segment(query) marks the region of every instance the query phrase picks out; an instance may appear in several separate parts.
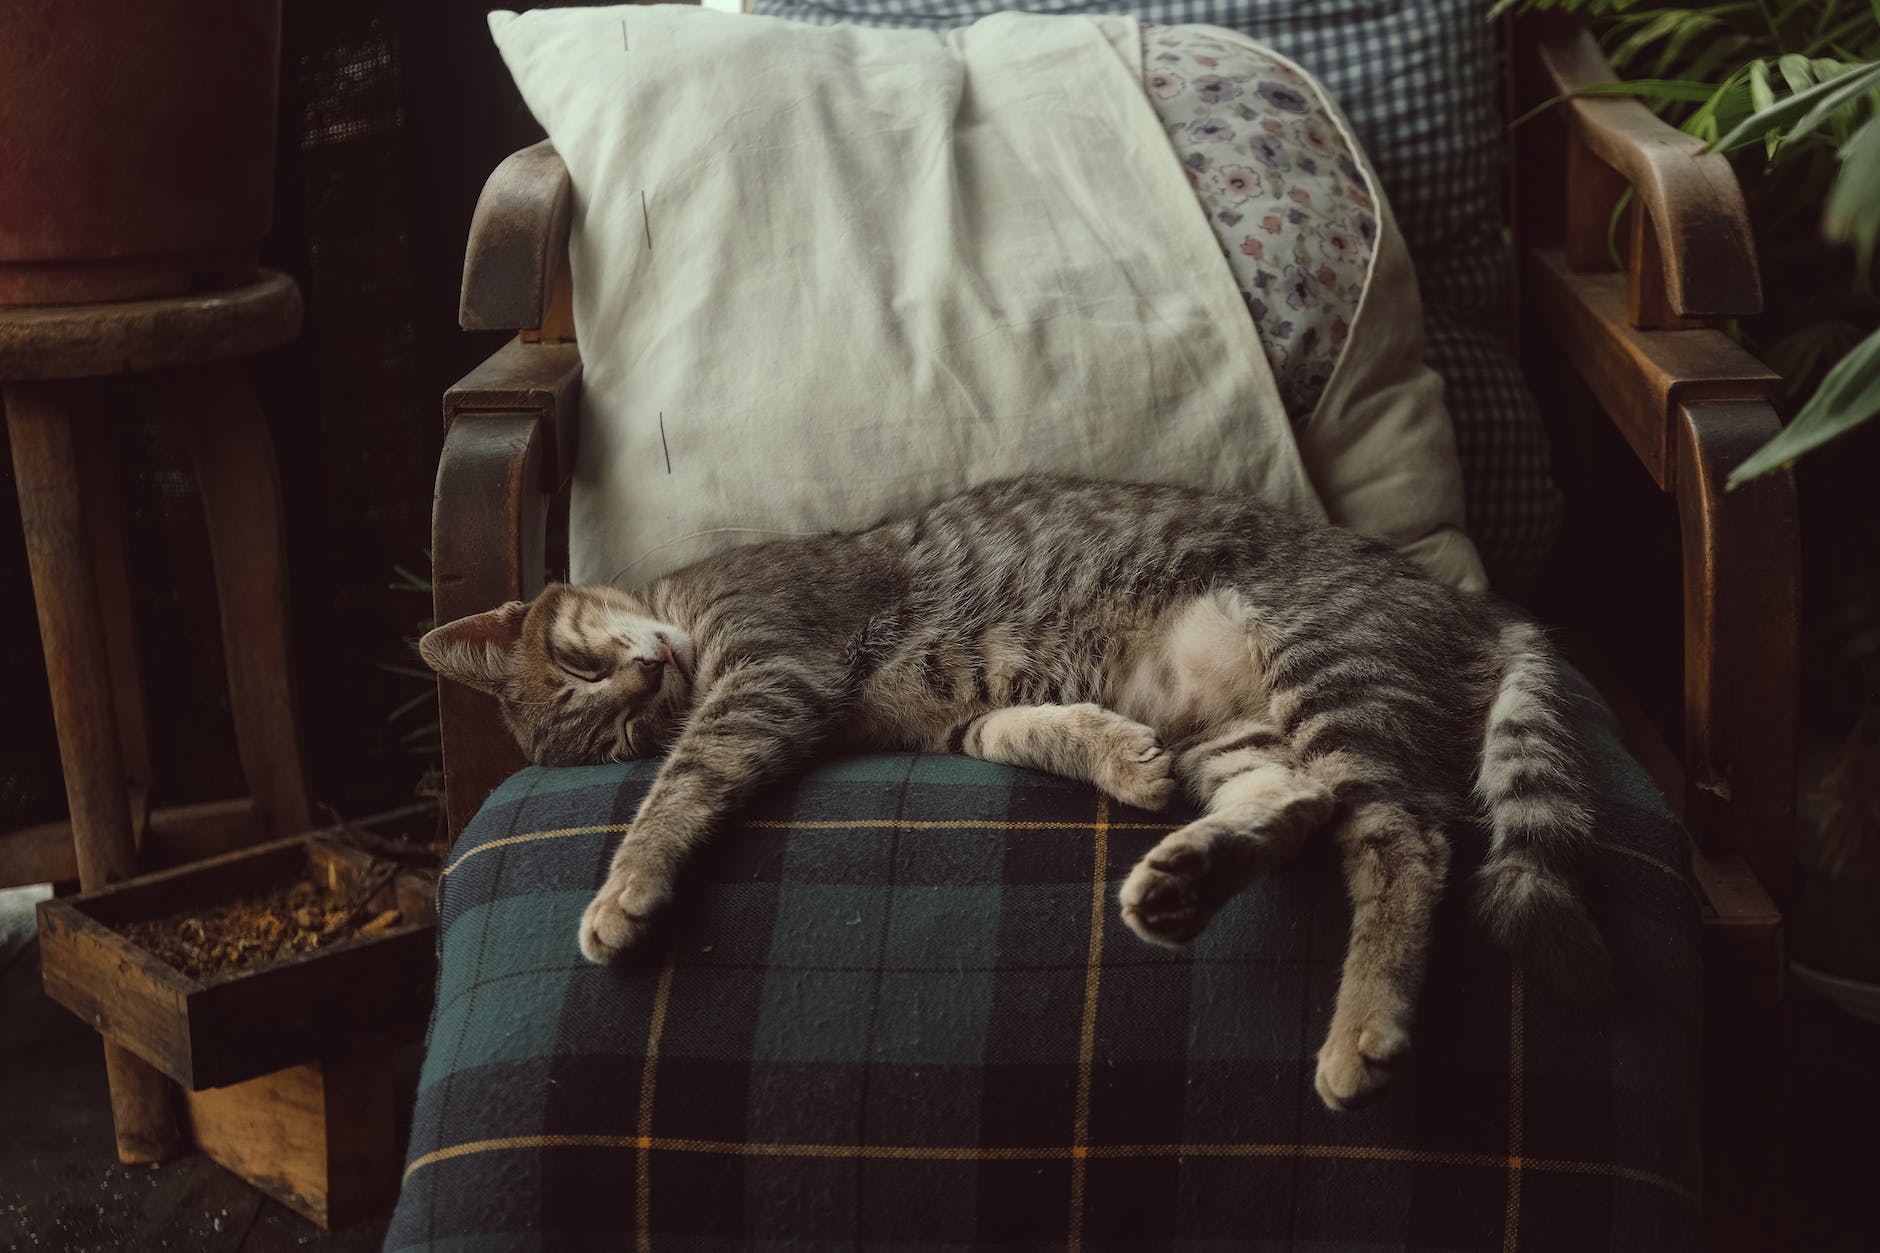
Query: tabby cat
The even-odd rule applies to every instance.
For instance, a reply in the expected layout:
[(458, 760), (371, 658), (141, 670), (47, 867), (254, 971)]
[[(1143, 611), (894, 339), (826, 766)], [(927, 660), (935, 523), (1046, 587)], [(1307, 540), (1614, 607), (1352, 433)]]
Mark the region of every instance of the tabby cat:
[(860, 531), (736, 547), (632, 592), (553, 584), (537, 597), (440, 627), (421, 640), (423, 658), (441, 674), (499, 696), (506, 720), (530, 760), (547, 766), (595, 763), (669, 752), (579, 929), (581, 952), (600, 963), (639, 943), (669, 902), (683, 861), (752, 792), (817, 756), (844, 749), (950, 751), (1084, 779), (1125, 804), (1159, 810), (1180, 784), (1204, 814), (1166, 837), (1130, 872), (1119, 893), (1124, 921), (1143, 939), (1176, 946), (1193, 938), (1254, 875), (1277, 868), (1322, 830), (1337, 843), (1355, 913), (1330, 1033), (1318, 1056), (1316, 1090), (1335, 1109), (1372, 1098), (1408, 1054), (1409, 1031), (1452, 844), (1488, 821), (1473, 897), (1485, 928), (1535, 975), (1575, 1003), (1603, 998), (1611, 975), (1606, 950), (1576, 887), (1591, 837), (1582, 754), (1568, 730), (1561, 671), (1539, 629), (1495, 601), (1438, 584), (1385, 545), (1240, 498), (1180, 488), (1029, 477), (983, 485), (911, 517)]

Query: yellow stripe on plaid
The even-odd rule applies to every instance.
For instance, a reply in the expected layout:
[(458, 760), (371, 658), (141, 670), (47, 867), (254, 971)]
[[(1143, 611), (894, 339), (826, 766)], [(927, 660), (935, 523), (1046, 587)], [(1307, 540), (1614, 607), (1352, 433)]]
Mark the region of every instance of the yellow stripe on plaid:
[(676, 966), (673, 959), (668, 959), (661, 972), (654, 999), (643, 1071), (637, 1124), (636, 1179), (636, 1233), (638, 1253), (651, 1253), (650, 1214), (650, 1151), (653, 1109), (660, 1045)]
[(551, 840), (580, 835), (618, 832), (628, 830), (631, 823), (613, 823), (548, 830), (499, 838), (469, 849), (448, 864), (442, 873), (448, 875), (474, 856), (493, 849), (527, 843)]
[[(1005, 1147), (860, 1145), (789, 1143), (752, 1143), (614, 1134), (547, 1134), (483, 1139), (435, 1150), (414, 1160), (404, 1173), (407, 1179), (421, 1169), (450, 1160), (487, 1152), (562, 1147), (623, 1149), (716, 1154), (745, 1157), (964, 1162), (995, 1161), (1073, 1161), (1079, 1158), (1110, 1160), (1174, 1158), (1270, 1158), (1299, 1157), (1322, 1160), (1373, 1161), (1509, 1169), (1512, 1160), (1506, 1155), (1354, 1145), (1314, 1145), (1277, 1143), (1054, 1145)], [(1566, 1159), (1522, 1157), (1521, 1170), (1611, 1177), (1664, 1190), (1697, 1207), (1697, 1195), (1676, 1181), (1653, 1172), (1611, 1163)]]
[(1596, 847), (1606, 851), (1618, 854), (1647, 865), (1662, 872), (1676, 880), (1682, 886), (1694, 894), (1698, 893), (1697, 886), (1686, 872), (1666, 861), (1635, 849), (1602, 841), (1596, 843)]
[(1525, 1110), (1524, 1058), (1525, 1054), (1525, 979), (1520, 967), (1512, 967), (1510, 981), (1510, 1100), (1507, 1198), (1504, 1228), (1503, 1253), (1515, 1253), (1518, 1244), (1521, 1198), (1521, 1181)]
[(1075, 1101), (1070, 1198), (1069, 1253), (1080, 1251), (1086, 1178), (1085, 1160), (1088, 1138), (1104, 925), (1106, 913), (1109, 811), (1107, 798), (1099, 798), (1097, 813), (1092, 825), (1094, 834), (1091, 919), (1087, 961), (1085, 998), (1080, 1033), (1078, 1082)]

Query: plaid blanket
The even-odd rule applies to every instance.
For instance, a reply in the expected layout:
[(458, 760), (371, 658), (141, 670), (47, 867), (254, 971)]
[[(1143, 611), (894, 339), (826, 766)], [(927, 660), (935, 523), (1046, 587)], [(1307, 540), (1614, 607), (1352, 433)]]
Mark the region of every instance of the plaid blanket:
[(1685, 1249), (1696, 1245), (1695, 1090), (1700, 1003), (1696, 907), (1674, 819), (1588, 699), (1584, 732), (1600, 752), (1600, 912), (1615, 954), (1621, 993), (1604, 1012), (1569, 1012), (1532, 987), (1450, 907), (1438, 933), (1412, 1067), (1374, 1108), (1328, 1112), (1312, 1092), (1313, 1057), (1329, 1020), (1348, 915), (1335, 863), (1324, 851), (1244, 892), (1187, 952), (1144, 945), (1119, 923), (1114, 893), (1133, 862), (1171, 826), (1170, 816), (1130, 811), (1066, 780), (955, 757), (882, 756), (836, 761), (762, 800), (702, 858), (656, 951), (613, 970), (587, 965), (575, 949), (575, 925), (655, 766), (521, 771), (491, 799), (455, 848), (441, 892), (440, 975), (402, 1194), (387, 1249), (1092, 1249)]

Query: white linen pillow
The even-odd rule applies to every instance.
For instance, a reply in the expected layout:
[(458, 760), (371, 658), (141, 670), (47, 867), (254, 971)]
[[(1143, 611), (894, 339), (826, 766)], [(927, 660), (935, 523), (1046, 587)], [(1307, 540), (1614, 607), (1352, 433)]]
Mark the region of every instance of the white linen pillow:
[(571, 524), (572, 578), (632, 586), (738, 541), (867, 525), (990, 478), (1031, 470), (1231, 488), (1387, 538), (1454, 583), (1481, 585), (1480, 566), (1461, 528), (1461, 486), (1439, 384), (1420, 364), (1414, 280), (1386, 211), (1373, 273), (1392, 284), (1385, 300), (1368, 291), (1345, 355), (1299, 449), (1227, 265), (1141, 90), (1140, 38), (1135, 20), (1001, 14), (939, 39), (924, 31), (814, 27), (672, 6), (492, 13), (491, 29), (522, 94), (569, 167), (574, 187), (574, 316), (586, 370)]

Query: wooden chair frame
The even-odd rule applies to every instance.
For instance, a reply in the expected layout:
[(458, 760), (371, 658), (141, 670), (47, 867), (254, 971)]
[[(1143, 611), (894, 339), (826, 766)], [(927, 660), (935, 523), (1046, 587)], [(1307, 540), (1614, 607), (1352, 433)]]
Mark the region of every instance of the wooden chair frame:
[[(1633, 719), (1634, 748), (1686, 819), (1702, 901), (1712, 1044), (1707, 1050), (1706, 1155), (1709, 1224), (1717, 1247), (1774, 1248), (1772, 1184), (1760, 1171), (1769, 1111), (1750, 1118), (1732, 1096), (1768, 1068), (1756, 1032), (1781, 992), (1781, 914), (1792, 880), (1799, 546), (1793, 480), (1781, 473), (1726, 494), (1728, 472), (1777, 430), (1778, 377), (1707, 321), (1757, 312), (1762, 295), (1743, 197), (1729, 164), (1630, 99), (1594, 96), (1569, 99), (1517, 140), (1514, 210), (1523, 291), (1519, 316), (1530, 338), (1556, 345), (1559, 366), (1586, 386), (1658, 488), (1675, 498), (1683, 538), (1684, 694), (1681, 760)], [(508, 157), (487, 180), (470, 229), (459, 318), (465, 330), (510, 330), (517, 336), (447, 392), (433, 522), (435, 613), (440, 623), (536, 594), (544, 580), (550, 502), (572, 473), (582, 372), (569, 301), (570, 177), (546, 141)], [(453, 839), (498, 783), (524, 764), (490, 696), (440, 681), (447, 820)], [(1510, 35), (1510, 102), (1521, 108), (1614, 77), (1590, 36), (1560, 25), (1522, 24)], [(1613, 273), (1607, 233), (1628, 188), (1635, 204), (1626, 219), (1627, 271)], [(1727, 1022), (1737, 1050), (1716, 1048), (1718, 1025)]]

